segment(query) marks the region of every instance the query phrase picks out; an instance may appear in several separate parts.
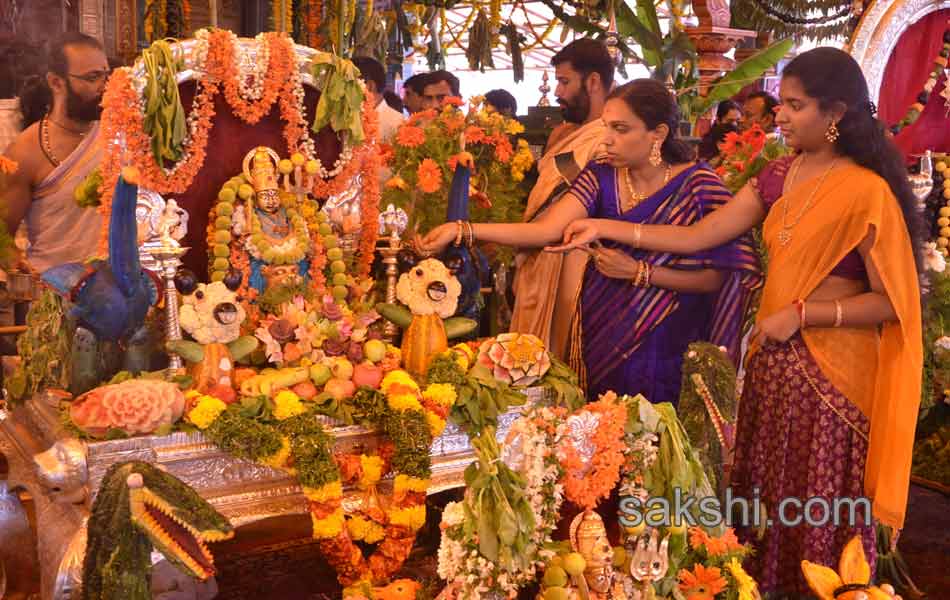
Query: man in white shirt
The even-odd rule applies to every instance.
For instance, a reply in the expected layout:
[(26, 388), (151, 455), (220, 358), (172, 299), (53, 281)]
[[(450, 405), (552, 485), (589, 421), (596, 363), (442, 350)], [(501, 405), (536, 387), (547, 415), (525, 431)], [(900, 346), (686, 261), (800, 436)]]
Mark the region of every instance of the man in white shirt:
[(397, 130), (404, 120), (403, 114), (390, 107), (383, 97), (386, 87), (386, 76), (384, 68), (377, 60), (369, 57), (358, 57), (353, 60), (354, 65), (358, 68), (366, 85), (367, 93), (376, 107), (379, 121), (379, 133), (380, 141), (384, 143), (390, 143)]

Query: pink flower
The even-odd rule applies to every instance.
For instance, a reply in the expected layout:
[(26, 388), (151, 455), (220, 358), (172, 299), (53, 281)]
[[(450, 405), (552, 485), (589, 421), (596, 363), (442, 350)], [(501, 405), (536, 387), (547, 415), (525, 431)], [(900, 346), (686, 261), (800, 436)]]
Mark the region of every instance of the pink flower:
[(477, 362), (490, 370), (497, 380), (517, 386), (530, 386), (542, 377), (550, 367), (550, 357), (540, 339), (533, 335), (514, 333), (506, 333), (483, 342), (479, 349)]
[(103, 435), (110, 429), (119, 429), (131, 435), (152, 433), (162, 425), (170, 425), (180, 419), (184, 410), (185, 402), (183, 394), (177, 384), (155, 380), (130, 380), (123, 383), (103, 386), (95, 389), (79, 397), (70, 407), (70, 415), (74, 423), (81, 429), (92, 435)]

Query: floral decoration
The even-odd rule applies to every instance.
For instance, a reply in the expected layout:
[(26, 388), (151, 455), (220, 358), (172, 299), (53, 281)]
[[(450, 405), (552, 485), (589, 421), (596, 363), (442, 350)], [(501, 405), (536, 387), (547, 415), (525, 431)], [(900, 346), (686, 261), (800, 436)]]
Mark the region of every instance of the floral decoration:
[(546, 374), (552, 363), (543, 342), (534, 335), (513, 332), (501, 334), (492, 339), (486, 341), (479, 347), (477, 359), (478, 363), (490, 369), (495, 378), (511, 385), (525, 387), (532, 385)]

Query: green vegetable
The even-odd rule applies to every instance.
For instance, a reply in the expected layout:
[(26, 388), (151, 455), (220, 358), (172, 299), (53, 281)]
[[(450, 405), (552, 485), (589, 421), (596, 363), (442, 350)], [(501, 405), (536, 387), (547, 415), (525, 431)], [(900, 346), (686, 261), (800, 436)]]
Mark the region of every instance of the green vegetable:
[(362, 125), (361, 114), (364, 95), (359, 80), (359, 71), (350, 61), (329, 53), (317, 53), (312, 60), (313, 75), (321, 92), (316, 109), (312, 131), (316, 133), (329, 125), (334, 133), (343, 134), (349, 144), (358, 145), (366, 138)]
[(183, 144), (186, 133), (184, 109), (180, 99), (177, 82), (179, 62), (172, 54), (171, 46), (164, 40), (157, 40), (147, 49), (143, 51), (142, 58), (147, 77), (144, 93), (146, 104), (144, 120), (144, 129), (151, 139), (153, 157), (159, 167), (165, 167), (165, 160), (174, 162), (180, 160), (183, 154)]
[(27, 330), (17, 338), (17, 349), (21, 360), (14, 373), (7, 382), (7, 388), (13, 401), (19, 403), (32, 396), (42, 388), (51, 387), (65, 389), (69, 387), (71, 370), (71, 366), (67, 358), (71, 355), (72, 333), (75, 329), (74, 325), (68, 322), (63, 300), (51, 290), (44, 290), (40, 296), (32, 303), (26, 320)]

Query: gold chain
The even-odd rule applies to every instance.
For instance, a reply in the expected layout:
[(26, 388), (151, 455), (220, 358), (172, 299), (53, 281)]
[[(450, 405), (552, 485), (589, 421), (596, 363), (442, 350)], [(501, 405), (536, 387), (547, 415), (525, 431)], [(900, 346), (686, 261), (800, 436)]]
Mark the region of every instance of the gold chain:
[[(812, 190), (802, 207), (797, 217), (793, 223), (788, 224), (789, 195), (785, 194), (783, 200), (782, 226), (781, 230), (778, 234), (778, 240), (782, 246), (786, 246), (791, 240), (791, 231), (801, 220), (809, 208), (815, 196), (829, 174), (837, 164), (838, 158), (835, 158), (823, 174), (818, 183)], [(788, 179), (796, 184), (801, 165), (804, 161), (803, 155), (795, 165), (795, 169), (794, 174)]]
[(829, 408), (863, 439), (867, 441), (869, 436), (861, 430), (836, 407), (831, 402), (820, 390), (811, 377), (801, 359), (793, 342), (790, 342), (790, 347), (795, 357), (798, 367), (804, 376), (808, 384), (818, 396), (821, 401)]

